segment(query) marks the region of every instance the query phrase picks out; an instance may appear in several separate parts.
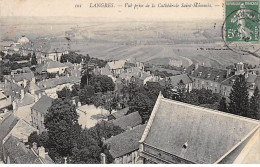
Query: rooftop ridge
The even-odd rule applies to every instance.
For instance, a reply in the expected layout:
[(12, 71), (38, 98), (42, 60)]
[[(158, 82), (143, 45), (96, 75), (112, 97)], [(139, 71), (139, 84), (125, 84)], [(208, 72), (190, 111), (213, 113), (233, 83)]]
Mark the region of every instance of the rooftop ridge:
[(169, 99), (163, 97), (161, 100), (173, 103), (177, 103), (177, 104), (189, 106), (195, 108), (204, 110), (204, 112), (208, 112), (218, 114), (229, 117), (234, 118), (240, 119), (246, 121), (253, 123), (259, 124), (258, 125), (258, 126), (260, 125), (260, 121), (258, 120), (246, 117), (233, 114), (224, 112), (217, 110), (215, 110), (208, 108), (203, 107), (190, 104), (177, 101)]
[(241, 140), (231, 149), (225, 154), (215, 162), (213, 163), (216, 164), (218, 163), (222, 160), (234, 150), (242, 143), (250, 136), (255, 132), (256, 132), (256, 131), (259, 127), (259, 125), (257, 126), (252, 130)]
[(162, 92), (160, 92), (156, 102), (153, 109), (150, 117), (147, 123), (146, 127), (140, 140), (139, 143), (143, 143), (145, 140), (149, 132), (152, 125), (152, 123), (158, 110), (158, 108), (162, 98), (163, 98), (163, 95), (160, 93)]

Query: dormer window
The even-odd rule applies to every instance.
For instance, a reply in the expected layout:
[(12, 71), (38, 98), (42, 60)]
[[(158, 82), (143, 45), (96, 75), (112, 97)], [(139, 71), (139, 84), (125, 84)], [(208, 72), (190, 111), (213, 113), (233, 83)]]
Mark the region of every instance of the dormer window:
[(187, 141), (185, 144), (184, 142), (183, 149), (187, 149), (188, 145)]

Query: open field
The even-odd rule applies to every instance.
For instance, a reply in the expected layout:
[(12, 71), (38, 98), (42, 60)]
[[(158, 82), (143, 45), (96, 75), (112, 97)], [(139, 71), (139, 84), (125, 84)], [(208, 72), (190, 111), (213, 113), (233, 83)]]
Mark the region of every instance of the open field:
[[(89, 54), (90, 56), (107, 59), (124, 59), (135, 58), (140, 61), (157, 61), (163, 64), (167, 63), (169, 59), (182, 60), (183, 65), (187, 66), (192, 62), (204, 63), (205, 65), (220, 68), (241, 61), (255, 65), (260, 64), (260, 58), (250, 55), (241, 56), (230, 50), (207, 50), (207, 48), (214, 48), (221, 49), (225, 48), (221, 36), (221, 30), (222, 22), (219, 20), (211, 20), (182, 22), (178, 21), (160, 22), (117, 21), (103, 21), (95, 19), (81, 18), (45, 18), (39, 19), (31, 18), (19, 19), (15, 22), (12, 18), (5, 17), (0, 19), (1, 36), (1, 40), (5, 40), (9, 39), (16, 40), (22, 35), (26, 35), (31, 40), (35, 43), (41, 43), (43, 38), (54, 47), (61, 48), (67, 48), (70, 42), (70, 49), (78, 52), (84, 55)], [(65, 37), (69, 37), (70, 41), (69, 43)]]

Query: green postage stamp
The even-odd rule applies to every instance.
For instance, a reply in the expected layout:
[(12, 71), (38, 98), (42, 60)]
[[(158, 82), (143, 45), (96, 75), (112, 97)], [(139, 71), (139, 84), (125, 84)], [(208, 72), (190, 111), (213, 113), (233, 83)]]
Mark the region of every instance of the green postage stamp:
[(226, 1), (225, 4), (225, 14), (226, 18), (225, 23), (225, 41), (228, 42), (254, 42), (259, 41), (259, 1), (251, 1), (247, 0), (249, 1)]

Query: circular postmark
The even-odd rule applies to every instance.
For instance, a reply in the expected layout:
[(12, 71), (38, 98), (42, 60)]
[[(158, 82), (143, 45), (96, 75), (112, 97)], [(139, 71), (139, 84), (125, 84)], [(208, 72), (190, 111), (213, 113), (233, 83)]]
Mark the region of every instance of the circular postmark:
[(240, 8), (229, 13), (226, 17), (222, 26), (222, 38), (224, 42), (226, 47), (235, 52), (244, 55), (252, 54), (258, 57), (260, 56), (256, 53), (260, 51), (259, 34), (259, 23), (260, 23), (259, 19), (260, 13), (253, 9), (245, 8), (242, 4)]

